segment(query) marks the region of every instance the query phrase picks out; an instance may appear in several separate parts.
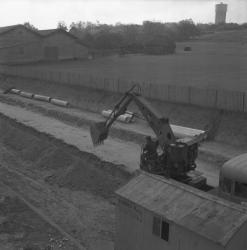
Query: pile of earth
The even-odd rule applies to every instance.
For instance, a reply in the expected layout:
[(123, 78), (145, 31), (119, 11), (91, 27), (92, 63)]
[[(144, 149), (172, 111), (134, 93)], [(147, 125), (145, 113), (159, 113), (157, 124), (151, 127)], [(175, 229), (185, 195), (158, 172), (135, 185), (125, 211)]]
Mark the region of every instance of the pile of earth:
[(114, 191), (120, 186), (124, 184), (131, 176), (127, 173), (121, 170), (121, 168), (109, 162), (102, 161), (94, 155), (86, 152), (81, 152), (77, 149), (47, 135), (39, 133), (31, 128), (27, 127), (1, 115), (0, 118), (0, 132), (1, 134), (0, 143), (13, 152), (13, 157), (17, 157), (28, 166), (41, 169), (43, 176), (39, 176), (50, 184), (55, 185), (73, 190), (84, 190), (111, 200), (114, 196)]
[(28, 207), (25, 203), (12, 193), (3, 185), (1, 183), (0, 188), (0, 243), (1, 249), (8, 249), (39, 250), (62, 249), (60, 250), (71, 249), (75, 249), (58, 231), (42, 219)]

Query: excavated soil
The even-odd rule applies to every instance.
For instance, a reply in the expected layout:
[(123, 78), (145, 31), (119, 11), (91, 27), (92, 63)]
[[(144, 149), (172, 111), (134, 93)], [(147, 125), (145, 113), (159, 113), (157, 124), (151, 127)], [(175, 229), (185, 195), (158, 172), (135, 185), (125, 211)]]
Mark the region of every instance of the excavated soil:
[(73, 250), (78, 249), (70, 244), (67, 238), (63, 237), (56, 229), (43, 220), (22, 201), (5, 186), (0, 183), (0, 242), (1, 250), (12, 250), (16, 249), (31, 250), (59, 250)]
[[(96, 250), (113, 250), (115, 230), (115, 191), (132, 177), (132, 175), (123, 170), (122, 166), (103, 161), (93, 154), (79, 151), (77, 148), (68, 145), (53, 137), (37, 131), (0, 114), (0, 181), (11, 187), (22, 196), (39, 209), (62, 228), (67, 233), (73, 236), (78, 241), (88, 249)], [(37, 234), (37, 239), (44, 236)], [(72, 248), (64, 248), (69, 250)]]
[(121, 185), (127, 181), (130, 176), (129, 174), (121, 170), (111, 163), (102, 161), (94, 155), (85, 152), (81, 152), (77, 149), (60, 142), (55, 139), (19, 124), (3, 116), (0, 116), (0, 130), (1, 136), (0, 141), (8, 148), (19, 156), (22, 160), (36, 168), (39, 168), (45, 170), (49, 170), (49, 175), (45, 180), (50, 184), (68, 188), (72, 190), (83, 190), (106, 198), (110, 198), (114, 197), (114, 191)]

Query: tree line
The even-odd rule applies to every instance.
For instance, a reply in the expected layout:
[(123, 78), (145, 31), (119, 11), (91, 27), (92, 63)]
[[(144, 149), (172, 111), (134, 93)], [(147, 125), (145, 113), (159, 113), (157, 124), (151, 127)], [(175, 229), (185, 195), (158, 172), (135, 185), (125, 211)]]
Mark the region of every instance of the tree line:
[[(192, 19), (187, 19), (176, 23), (165, 23), (154, 21), (145, 21), (141, 24), (125, 24), (117, 23), (114, 25), (105, 24), (79, 21), (80, 22), (72, 22), (69, 27), (62, 21), (58, 22), (57, 28), (63, 29), (69, 32), (78, 38), (88, 47), (92, 50), (116, 50), (123, 54), (128, 53), (164, 54), (174, 53), (176, 48), (176, 42), (181, 41), (186, 41), (206, 33), (212, 33), (216, 31), (227, 30), (247, 29), (247, 23), (240, 25), (235, 23), (219, 24), (218, 25), (212, 24), (195, 24)], [(27, 22), (25, 25), (32, 29), (36, 28)]]
[(135, 24), (123, 24), (119, 23), (112, 25), (88, 22), (80, 22), (72, 23), (68, 29), (64, 22), (59, 22), (58, 27), (66, 30), (77, 37), (87, 46), (92, 49), (101, 50), (118, 50), (122, 53), (137, 53), (158, 54), (167, 54), (175, 52), (176, 45), (176, 41), (180, 41), (187, 40), (200, 34), (199, 30), (191, 19), (183, 20), (178, 23), (165, 23), (149, 21), (144, 21), (141, 25)]
[(247, 23), (240, 25), (235, 23), (217, 24), (219, 25), (211, 24), (195, 24), (192, 19), (186, 19), (176, 23), (166, 23), (151, 21), (144, 21), (141, 25), (135, 24), (124, 24), (118, 23), (114, 25), (101, 24), (98, 22), (94, 23), (90, 22), (74, 22), (70, 24), (69, 28), (62, 22), (58, 23), (58, 27), (65, 29), (82, 40), (89, 48), (102, 50), (108, 50), (117, 49), (125, 53), (137, 53), (158, 54), (167, 54), (175, 52), (176, 42), (181, 41), (186, 41), (206, 33), (211, 33), (223, 30), (234, 30), (247, 28)]

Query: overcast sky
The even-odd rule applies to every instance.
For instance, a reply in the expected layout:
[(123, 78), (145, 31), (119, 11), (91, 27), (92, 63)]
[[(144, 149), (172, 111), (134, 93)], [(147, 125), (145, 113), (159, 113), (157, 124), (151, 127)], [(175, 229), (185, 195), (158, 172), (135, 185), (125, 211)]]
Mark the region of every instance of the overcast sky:
[[(192, 18), (196, 23), (201, 22), (205, 23), (214, 22), (215, 8), (215, 3), (221, 2), (216, 0), (0, 0), (0, 27), (20, 23), (29, 22), (40, 29), (56, 28), (58, 21), (64, 21), (69, 26), (71, 22), (84, 21), (90, 21), (94, 22), (98, 20), (101, 23), (108, 23), (113, 24), (117, 22), (126, 23), (142, 23), (143, 20), (153, 20), (165, 22), (176, 22), (183, 19)], [(229, 4), (228, 5), (227, 21), (240, 23), (247, 22), (247, 0), (226, 0), (222, 2)]]

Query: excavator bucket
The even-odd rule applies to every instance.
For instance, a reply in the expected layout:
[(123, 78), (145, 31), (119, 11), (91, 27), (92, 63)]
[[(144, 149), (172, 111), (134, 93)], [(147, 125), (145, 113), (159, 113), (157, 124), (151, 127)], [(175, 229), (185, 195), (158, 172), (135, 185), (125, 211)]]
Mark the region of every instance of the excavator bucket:
[(108, 130), (105, 125), (105, 122), (99, 122), (92, 124), (90, 127), (90, 132), (92, 141), (94, 146), (96, 146), (103, 143), (103, 141), (107, 138), (108, 134)]

